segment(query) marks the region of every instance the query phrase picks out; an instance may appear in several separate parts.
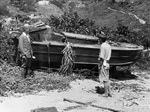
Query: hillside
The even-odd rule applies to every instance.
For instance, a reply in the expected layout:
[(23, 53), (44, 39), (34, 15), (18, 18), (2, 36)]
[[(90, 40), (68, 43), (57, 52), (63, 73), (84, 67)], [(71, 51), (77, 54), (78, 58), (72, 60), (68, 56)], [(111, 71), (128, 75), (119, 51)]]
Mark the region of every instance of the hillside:
[(118, 24), (118, 23), (122, 23), (123, 25), (127, 26), (132, 30), (138, 30), (147, 25), (150, 24), (150, 9), (149, 4), (150, 2), (147, 0), (142, 0), (144, 1), (138, 0), (140, 1), (136, 1), (132, 3), (121, 2), (123, 3), (111, 3), (111, 4), (107, 2), (108, 3), (104, 2), (91, 3), (84, 7), (78, 8), (76, 8), (76, 9), (80, 16), (84, 17), (85, 18), (90, 18), (96, 21), (96, 23), (100, 25), (101, 26), (105, 26), (110, 28), (115, 29)]
[[(143, 31), (145, 32), (149, 35), (150, 30), (149, 26), (150, 22), (150, 9), (149, 4), (150, 6), (150, 1), (148, 0), (50, 0), (46, 0), (45, 5), (40, 5), (38, 4), (40, 0), (33, 0), (31, 3), (30, 0), (22, 0), (22, 2), (17, 2), (20, 0), (0, 0), (1, 4), (1, 6), (7, 6), (7, 9), (9, 13), (8, 16), (13, 16), (19, 14), (30, 14), (32, 13), (37, 14), (41, 14), (45, 15), (49, 17), (51, 14), (57, 16), (62, 16), (64, 12), (73, 11), (77, 12), (81, 18), (89, 18), (93, 20), (101, 27), (106, 27), (116, 31), (118, 24), (123, 24), (123, 25), (128, 27), (131, 31), (136, 31), (136, 32), (145, 30)], [(7, 13), (3, 13), (0, 15), (4, 15)]]
[[(149, 4), (150, 6), (150, 1), (148, 0), (49, 0), (50, 4), (48, 5), (41, 6), (37, 6), (37, 2), (40, 0), (33, 0), (31, 4), (28, 0), (22, 0), (22, 1), (26, 1), (25, 3), (29, 6), (26, 9), (25, 6), (22, 4), (25, 2), (22, 3), (16, 3), (17, 0), (11, 0), (11, 2), (8, 1), (10, 0), (0, 0), (2, 7), (2, 4), (6, 5), (11, 15), (16, 15), (14, 14), (21, 13), (22, 15), (22, 11), (26, 12), (27, 13), (40, 13), (50, 15), (52, 14), (58, 16), (62, 15), (64, 11), (68, 11), (69, 9), (69, 7), (71, 7), (70, 9), (74, 11), (77, 11), (79, 15), (83, 18), (89, 18), (93, 20), (99, 25), (103, 27), (104, 26), (114, 29), (117, 27), (118, 23), (121, 23), (127, 26), (131, 29), (137, 31), (143, 27), (150, 24), (150, 9)], [(112, 1), (117, 1), (115, 2)]]

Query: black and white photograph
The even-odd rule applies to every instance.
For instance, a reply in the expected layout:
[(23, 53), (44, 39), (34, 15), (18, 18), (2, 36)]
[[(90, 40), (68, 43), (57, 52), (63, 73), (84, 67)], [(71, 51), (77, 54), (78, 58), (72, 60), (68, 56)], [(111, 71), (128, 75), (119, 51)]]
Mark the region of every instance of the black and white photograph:
[(0, 112), (150, 112), (150, 0), (0, 0)]

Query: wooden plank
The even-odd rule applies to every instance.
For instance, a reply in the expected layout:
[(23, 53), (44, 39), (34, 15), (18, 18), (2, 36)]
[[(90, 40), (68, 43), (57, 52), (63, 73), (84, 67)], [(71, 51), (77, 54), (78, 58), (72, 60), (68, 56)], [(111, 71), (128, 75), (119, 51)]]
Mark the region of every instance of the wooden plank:
[(87, 106), (89, 104), (89, 106), (91, 106), (97, 108), (108, 110), (114, 112), (126, 112), (122, 110), (118, 110), (110, 108), (100, 106), (94, 105), (90, 103), (87, 103), (82, 102), (69, 99), (64, 98), (64, 101), (67, 101), (71, 103), (76, 103), (82, 105), (86, 105)]

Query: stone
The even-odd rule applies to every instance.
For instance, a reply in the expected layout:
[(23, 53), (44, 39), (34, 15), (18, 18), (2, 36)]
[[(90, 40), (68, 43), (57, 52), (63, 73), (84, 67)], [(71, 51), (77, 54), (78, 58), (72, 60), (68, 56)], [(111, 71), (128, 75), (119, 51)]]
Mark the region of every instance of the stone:
[(41, 107), (43, 108), (39, 108), (32, 110), (30, 111), (32, 112), (58, 112), (56, 107)]

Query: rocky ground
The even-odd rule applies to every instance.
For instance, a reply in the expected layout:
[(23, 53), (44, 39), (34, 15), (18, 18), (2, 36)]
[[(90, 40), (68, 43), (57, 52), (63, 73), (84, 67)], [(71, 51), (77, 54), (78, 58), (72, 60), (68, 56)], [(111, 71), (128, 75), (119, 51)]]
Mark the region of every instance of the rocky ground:
[(98, 92), (96, 88), (95, 87), (97, 86), (102, 87), (104, 86), (96, 81), (89, 79), (79, 80), (79, 79), (70, 83), (71, 88), (65, 91), (55, 90), (47, 92), (46, 91), (42, 91), (38, 93), (26, 94), (15, 94), (8, 97), (0, 97), (0, 112), (30, 112), (35, 109), (45, 107), (56, 107), (58, 111), (59, 112), (91, 112), (134, 112), (132, 111), (139, 112), (149, 112), (150, 110), (150, 78), (149, 71), (145, 71), (137, 70), (131, 73), (135, 76), (134, 78), (117, 80), (112, 79), (112, 83), (113, 97), (109, 97), (107, 98), (100, 94), (102, 89)]

